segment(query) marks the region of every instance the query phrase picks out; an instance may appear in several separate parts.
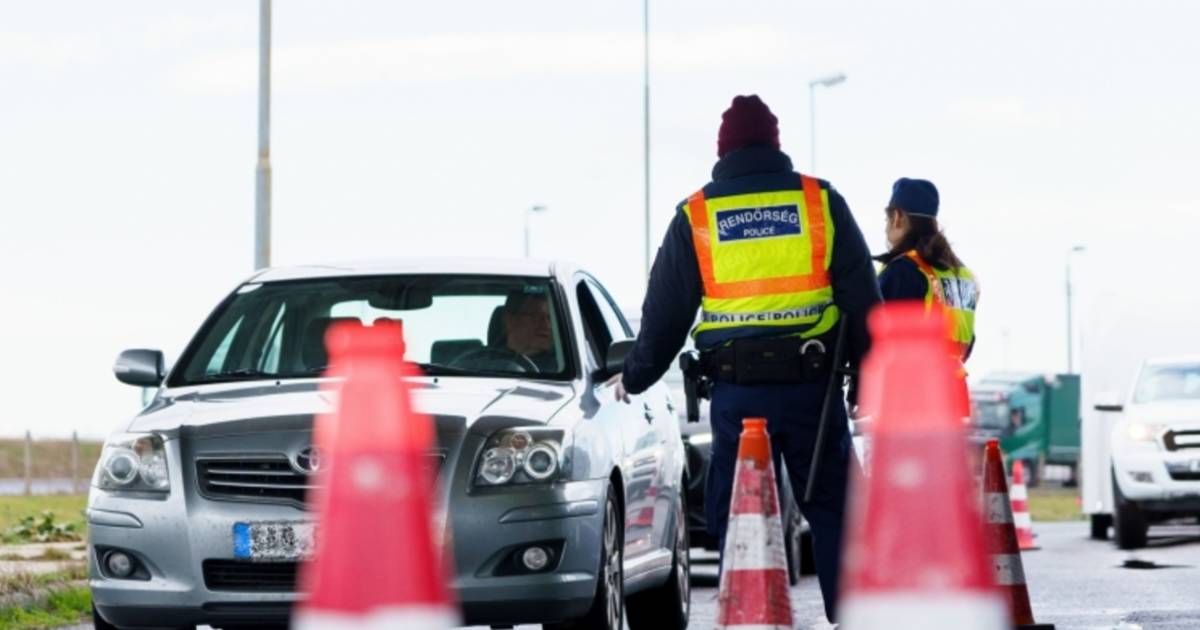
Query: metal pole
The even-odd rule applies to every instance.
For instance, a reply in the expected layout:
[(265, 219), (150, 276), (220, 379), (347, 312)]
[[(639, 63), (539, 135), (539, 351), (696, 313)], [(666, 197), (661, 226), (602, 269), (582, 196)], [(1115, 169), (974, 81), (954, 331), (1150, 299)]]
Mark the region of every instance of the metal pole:
[(1071, 254), (1068, 252), (1066, 267), (1066, 333), (1068, 374), (1074, 374), (1073, 357), (1073, 322), (1071, 270)]
[(28, 429), (25, 434), (24, 451), (24, 492), (25, 496), (32, 496), (32, 481), (33, 477), (32, 470), (32, 440), (31, 433)]
[(73, 431), (71, 447), (71, 465), (72, 493), (79, 493), (81, 485), (80, 482), (80, 455), (79, 451), (80, 447), (78, 435), (77, 431)]
[(650, 203), (650, 94), (649, 71), (649, 0), (643, 0), (644, 24), (644, 148), (644, 277), (648, 283), (651, 264), (651, 249), (650, 222), (651, 218)]
[(256, 270), (270, 266), (271, 209), (271, 171), (269, 155), (270, 91), (271, 0), (260, 0), (259, 73), (258, 114), (258, 155), (256, 173), (255, 236), (254, 262)]
[(530, 211), (527, 210), (524, 216), (524, 230), (523, 253), (523, 257), (527, 259), (530, 255)]

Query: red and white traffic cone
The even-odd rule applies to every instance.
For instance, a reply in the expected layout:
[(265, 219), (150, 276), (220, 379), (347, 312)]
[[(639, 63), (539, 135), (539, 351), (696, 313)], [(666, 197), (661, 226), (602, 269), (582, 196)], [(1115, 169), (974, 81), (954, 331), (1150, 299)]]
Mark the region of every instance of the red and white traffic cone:
[(1020, 551), (1038, 550), (1039, 548), (1035, 540), (1028, 504), (1028, 496), (1024, 478), (1023, 462), (1018, 459), (1013, 462), (1012, 471), (1012, 482), (1010, 494), (1013, 517)]
[(457, 625), (457, 611), (451, 602), (443, 575), (443, 555), (435, 545), (432, 491), (434, 482), (424, 458), (434, 439), (430, 418), (413, 410), (406, 378), (417, 375), (416, 367), (403, 362), (403, 341), (400, 326), (383, 322), (366, 329), (356, 324), (342, 324), (330, 330), (326, 338), (331, 360), (329, 375), (342, 379), (335, 416), (319, 418), (315, 433), (317, 445), (327, 456), (311, 506), (317, 517), (315, 556), (302, 567), (301, 584), (306, 595), (294, 615), (294, 627), (302, 630), (412, 628), (450, 628)]
[(750, 418), (743, 421), (743, 431), (740, 437), (730, 514), (723, 552), (718, 601), (717, 629), (750, 628), (757, 630), (791, 630), (793, 624), (782, 522), (765, 419)]
[(1001, 594), (995, 588), (986, 559), (983, 528), (967, 460), (967, 447), (955, 385), (955, 366), (946, 349), (945, 330), (940, 313), (927, 317), (922, 304), (895, 303), (876, 308), (868, 319), (874, 342), (862, 369), (864, 406), (874, 412), (871, 476), (852, 476), (841, 594), (838, 615), (842, 630), (962, 630), (1001, 630), (1010, 624)]
[(1013, 620), (1018, 628), (1033, 630), (1054, 630), (1053, 624), (1038, 624), (1034, 621), (1021, 557), (1003, 463), (998, 440), (989, 440), (985, 446), (984, 487), (983, 501), (986, 519), (988, 551), (991, 555), (995, 582), (1005, 593)]

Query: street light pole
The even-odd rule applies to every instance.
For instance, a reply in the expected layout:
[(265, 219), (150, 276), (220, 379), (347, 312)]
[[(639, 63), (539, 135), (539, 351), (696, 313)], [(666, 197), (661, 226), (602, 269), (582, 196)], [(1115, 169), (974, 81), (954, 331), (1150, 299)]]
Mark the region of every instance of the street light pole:
[(845, 81), (847, 76), (843, 73), (838, 73), (811, 80), (808, 85), (810, 94), (810, 173), (815, 175), (816, 169), (816, 143), (815, 134), (816, 126), (815, 103), (815, 94), (817, 86), (826, 87), (833, 87)]
[(1068, 374), (1074, 374), (1074, 356), (1073, 347), (1074, 343), (1073, 332), (1073, 294), (1071, 269), (1072, 255), (1086, 251), (1085, 247), (1081, 245), (1076, 245), (1067, 251), (1066, 262), (1066, 285), (1065, 289), (1066, 297), (1066, 331)]
[(532, 214), (544, 212), (547, 206), (540, 205), (534, 205), (527, 209), (524, 216), (524, 237), (523, 254), (524, 258), (530, 258), (530, 218)]
[(254, 262), (256, 270), (270, 266), (271, 254), (270, 248), (271, 228), (271, 172), (269, 152), (270, 96), (271, 0), (260, 0), (259, 73), (258, 108), (258, 155), (256, 171), (255, 234)]
[(649, 0), (643, 0), (644, 35), (643, 39), (644, 49), (644, 122), (643, 128), (644, 162), (644, 278), (648, 281), (651, 263), (651, 247), (650, 222), (651, 218), (650, 205), (650, 94), (649, 71)]

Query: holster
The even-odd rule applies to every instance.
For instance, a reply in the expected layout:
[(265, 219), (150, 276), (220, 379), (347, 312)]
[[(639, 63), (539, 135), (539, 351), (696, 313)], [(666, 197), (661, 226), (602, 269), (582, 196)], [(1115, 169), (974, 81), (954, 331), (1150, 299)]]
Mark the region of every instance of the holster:
[(808, 339), (792, 336), (788, 337), (758, 337), (737, 339), (725, 346), (703, 353), (701, 359), (704, 370), (716, 380), (742, 385), (790, 384), (822, 382), (827, 378), (832, 367), (832, 340), (826, 336)]

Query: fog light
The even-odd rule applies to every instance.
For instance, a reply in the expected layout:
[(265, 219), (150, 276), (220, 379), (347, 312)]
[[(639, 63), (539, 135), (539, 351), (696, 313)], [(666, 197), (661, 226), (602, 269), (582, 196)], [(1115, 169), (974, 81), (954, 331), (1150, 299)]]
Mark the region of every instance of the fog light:
[(1129, 475), (1132, 480), (1139, 483), (1153, 483), (1153, 477), (1151, 473), (1142, 471), (1129, 471)]
[(125, 553), (119, 551), (109, 552), (105, 559), (105, 563), (108, 570), (111, 575), (118, 578), (126, 578), (133, 574), (134, 568), (133, 560)]
[(522, 561), (525, 567), (531, 571), (539, 571), (543, 569), (548, 565), (550, 558), (548, 552), (543, 547), (530, 547), (523, 552), (522, 557)]

